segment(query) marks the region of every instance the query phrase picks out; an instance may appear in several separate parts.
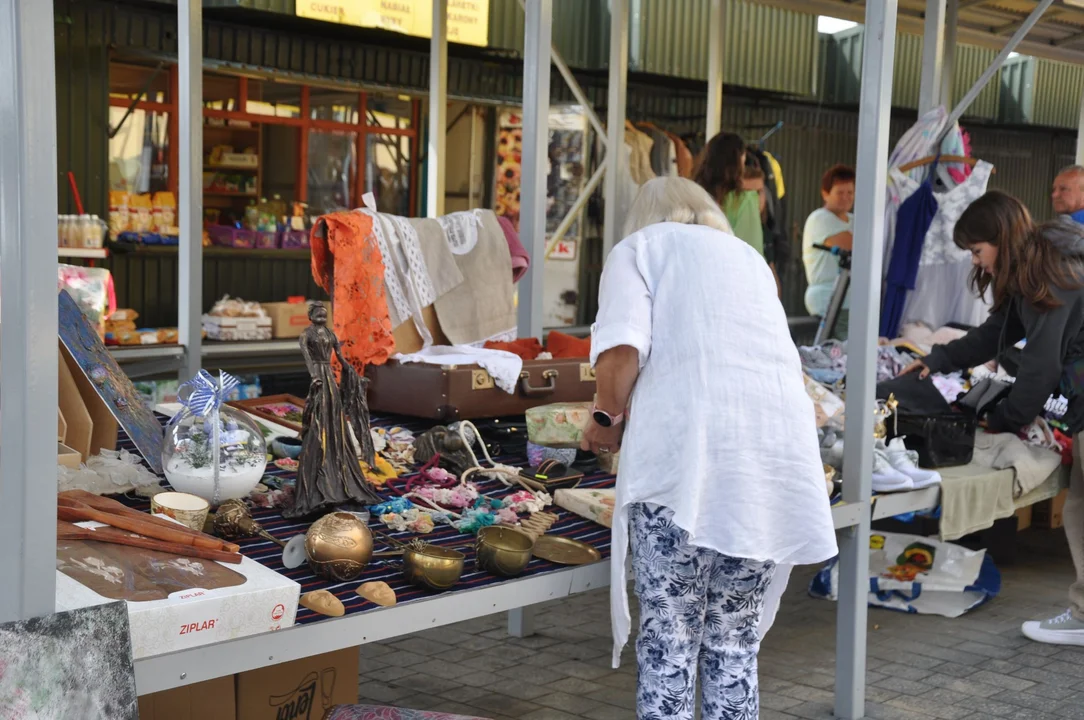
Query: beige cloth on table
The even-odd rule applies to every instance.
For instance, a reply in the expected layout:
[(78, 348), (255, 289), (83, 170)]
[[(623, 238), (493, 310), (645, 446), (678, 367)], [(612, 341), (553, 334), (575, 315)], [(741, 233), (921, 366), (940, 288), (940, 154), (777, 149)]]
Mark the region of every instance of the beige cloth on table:
[(457, 345), (469, 345), (514, 332), (517, 325), (514, 298), (511, 257), (503, 231), (491, 210), (480, 211), (482, 224), (477, 244), (469, 253), (452, 256), (463, 277), (463, 282), (436, 300), (434, 305), (441, 328), (451, 343)]
[(434, 290), (436, 298), (439, 299), (464, 282), (464, 277), (446, 240), (444, 230), (436, 219), (412, 218), (408, 220), (418, 235), (419, 243)]
[(980, 430), (976, 433), (974, 462), (998, 470), (1011, 469), (1016, 471), (1012, 490), (1014, 499), (1029, 493), (1044, 482), (1060, 467), (1062, 460), (1060, 453), (1044, 448), (1028, 444), (1015, 435), (1009, 433), (989, 434)]

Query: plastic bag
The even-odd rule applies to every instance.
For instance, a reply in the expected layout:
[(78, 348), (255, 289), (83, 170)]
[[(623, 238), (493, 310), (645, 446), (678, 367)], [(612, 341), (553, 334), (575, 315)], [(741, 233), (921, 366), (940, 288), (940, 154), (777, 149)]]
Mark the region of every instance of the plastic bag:
[(104, 336), (104, 319), (116, 310), (116, 295), (112, 276), (109, 270), (102, 268), (95, 268), (58, 264), (58, 290), (66, 290), (76, 303), (92, 325)]

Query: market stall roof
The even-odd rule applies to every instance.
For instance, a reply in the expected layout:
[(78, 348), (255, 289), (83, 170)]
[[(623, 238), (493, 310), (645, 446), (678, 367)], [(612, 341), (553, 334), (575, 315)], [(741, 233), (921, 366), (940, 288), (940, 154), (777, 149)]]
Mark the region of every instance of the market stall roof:
[[(1057, 0), (1016, 49), (1022, 54), (1053, 60), (1084, 64), (1084, 3), (1079, 0)], [(957, 38), (960, 43), (1000, 49), (1039, 4), (1039, 0), (958, 0)], [(801, 12), (834, 17), (862, 23), (865, 15), (865, 3), (852, 0), (751, 0), (759, 4)], [(899, 0), (897, 28), (901, 31), (920, 35), (923, 31), (926, 0)]]

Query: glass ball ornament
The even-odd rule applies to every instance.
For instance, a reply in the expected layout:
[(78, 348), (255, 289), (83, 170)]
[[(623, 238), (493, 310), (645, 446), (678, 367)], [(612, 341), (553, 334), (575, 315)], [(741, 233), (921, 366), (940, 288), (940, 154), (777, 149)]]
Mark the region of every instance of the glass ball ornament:
[[(265, 440), (259, 426), (245, 413), (227, 405), (204, 415), (197, 415), (185, 407), (168, 425), (163, 445), (162, 462), (166, 478), (175, 490), (196, 495), (205, 499), (214, 506), (226, 500), (246, 498), (261, 480), (266, 469), (267, 453)], [(215, 470), (216, 463), (218, 471), (216, 488)], [(217, 438), (215, 431), (216, 423), (218, 427)]]

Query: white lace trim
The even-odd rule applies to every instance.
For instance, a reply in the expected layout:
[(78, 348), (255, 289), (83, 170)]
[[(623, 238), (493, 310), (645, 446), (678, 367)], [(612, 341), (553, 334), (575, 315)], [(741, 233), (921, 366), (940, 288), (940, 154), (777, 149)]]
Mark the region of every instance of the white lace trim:
[(479, 210), (452, 213), (435, 218), (444, 231), (446, 240), (451, 251), (455, 255), (464, 255), (471, 252), (477, 244), (482, 223)]

